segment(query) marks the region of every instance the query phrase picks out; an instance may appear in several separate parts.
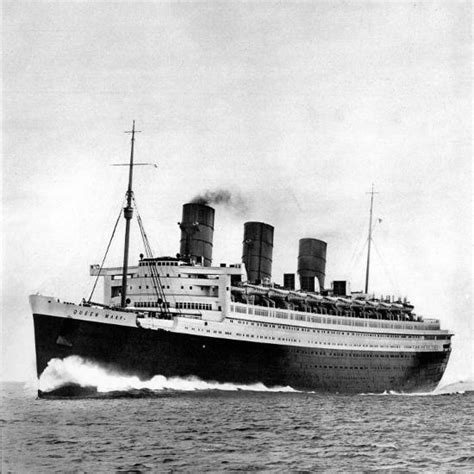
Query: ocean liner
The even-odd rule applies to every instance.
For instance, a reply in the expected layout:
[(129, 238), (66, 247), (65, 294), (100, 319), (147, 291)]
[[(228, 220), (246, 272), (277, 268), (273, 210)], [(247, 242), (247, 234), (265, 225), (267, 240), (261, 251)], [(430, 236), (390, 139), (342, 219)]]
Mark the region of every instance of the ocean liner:
[[(126, 220), (123, 267), (107, 268), (103, 264), (90, 266), (90, 273), (97, 280), (103, 277), (104, 299), (99, 305), (88, 298), (77, 304), (63, 301), (51, 296), (31, 295), (30, 300), (34, 321), (37, 376), (41, 375), (51, 360), (76, 355), (116, 372), (148, 379), (155, 375), (187, 377), (197, 377), (205, 381), (228, 382), (239, 384), (262, 383), (268, 387), (287, 386), (302, 390), (348, 393), (395, 391), (430, 391), (436, 387), (446, 367), (451, 349), (451, 332), (440, 329), (439, 320), (420, 318), (406, 299), (375, 298), (368, 290), (373, 198), (372, 191), (365, 292), (351, 292), (347, 281), (333, 281), (328, 289), (325, 285), (326, 242), (312, 238), (300, 239), (297, 273), (284, 274), (284, 285), (272, 283), (273, 226), (262, 222), (247, 222), (244, 226), (242, 263), (212, 265), (212, 253), (215, 210), (203, 201), (184, 204), (181, 223), (180, 253), (175, 256), (154, 257), (142, 221), (136, 209), (132, 186), (135, 132), (135, 123), (131, 132), (131, 147), (126, 204), (121, 213)], [(135, 211), (145, 247), (136, 266), (128, 266), (130, 223)], [(40, 396), (50, 395), (40, 391)]]

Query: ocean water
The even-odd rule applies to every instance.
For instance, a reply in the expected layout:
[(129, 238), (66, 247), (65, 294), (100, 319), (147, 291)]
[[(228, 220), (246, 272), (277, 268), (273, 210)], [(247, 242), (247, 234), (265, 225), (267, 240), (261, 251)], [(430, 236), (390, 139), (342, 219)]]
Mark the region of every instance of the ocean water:
[(118, 377), (82, 361), (74, 360), (67, 366), (59, 362), (39, 381), (43, 389), (58, 386), (66, 380), (85, 385), (95, 385), (99, 391), (94, 398), (72, 399), (37, 399), (36, 388), (20, 383), (2, 383), (2, 472), (78, 472), (215, 471), (291, 470), (308, 471), (401, 470), (406, 471), (474, 471), (473, 420), (474, 393), (470, 384), (459, 384), (427, 394), (417, 395), (387, 394), (333, 395), (297, 392), (286, 386), (270, 391), (259, 385), (249, 387), (221, 386), (194, 380), (156, 378), (145, 383), (131, 377)]

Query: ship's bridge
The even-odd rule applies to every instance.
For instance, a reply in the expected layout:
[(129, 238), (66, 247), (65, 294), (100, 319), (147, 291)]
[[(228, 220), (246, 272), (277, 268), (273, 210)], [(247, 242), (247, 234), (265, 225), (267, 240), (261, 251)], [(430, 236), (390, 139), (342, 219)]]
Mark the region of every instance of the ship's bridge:
[[(128, 267), (127, 290), (128, 305), (138, 307), (155, 307), (157, 302), (157, 286), (160, 285), (168, 307), (179, 309), (192, 309), (218, 311), (225, 311), (226, 304), (230, 297), (230, 286), (246, 280), (245, 268), (243, 264), (221, 264), (217, 266), (207, 266), (195, 265), (175, 257), (160, 257), (156, 258), (141, 258), (136, 266)], [(104, 303), (113, 306), (120, 304), (122, 281), (122, 267), (101, 268), (97, 265), (91, 265), (90, 270), (91, 276), (104, 276)]]

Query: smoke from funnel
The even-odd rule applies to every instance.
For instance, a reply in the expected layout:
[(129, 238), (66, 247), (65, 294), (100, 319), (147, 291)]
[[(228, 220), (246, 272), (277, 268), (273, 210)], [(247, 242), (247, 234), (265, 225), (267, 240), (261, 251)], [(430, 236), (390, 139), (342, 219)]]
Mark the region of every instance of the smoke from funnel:
[(245, 200), (240, 194), (224, 189), (217, 189), (213, 190), (208, 190), (195, 196), (190, 202), (195, 204), (208, 205), (223, 205), (240, 214), (245, 213), (248, 209), (248, 205)]

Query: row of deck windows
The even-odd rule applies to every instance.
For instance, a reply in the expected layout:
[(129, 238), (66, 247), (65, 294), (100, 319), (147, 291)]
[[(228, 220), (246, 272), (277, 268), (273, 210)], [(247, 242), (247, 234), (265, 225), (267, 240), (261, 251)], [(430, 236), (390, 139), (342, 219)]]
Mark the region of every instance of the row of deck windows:
[[(405, 370), (405, 367), (383, 366), (365, 366), (361, 367), (353, 366), (342, 366), (320, 365), (314, 365), (315, 368), (333, 369), (354, 370)], [(312, 365), (307, 365), (308, 368), (313, 367)]]
[(361, 353), (339, 352), (341, 353), (333, 352), (328, 352), (330, 353), (303, 349), (294, 349), (293, 352), (304, 354), (319, 355), (327, 357), (340, 357), (375, 358), (411, 358), (413, 355), (405, 354), (393, 354), (365, 353)]
[[(203, 291), (207, 289), (211, 290), (212, 291), (217, 291), (219, 287), (215, 286), (199, 286), (196, 288), (198, 288)], [(113, 296), (120, 293), (121, 287), (116, 286), (118, 287), (112, 287), (112, 296)], [(150, 289), (151, 287), (149, 285), (143, 286), (143, 288), (140, 284), (138, 287), (139, 290), (144, 289)], [(170, 289), (170, 285), (162, 285), (163, 290), (164, 289)], [(129, 286), (129, 290), (133, 290), (133, 286)], [(152, 288), (155, 289), (158, 287), (155, 284)], [(192, 290), (194, 286), (189, 286), (189, 289)], [(185, 287), (181, 285), (181, 289), (185, 289)]]
[(212, 305), (210, 304), (205, 303), (185, 302), (176, 302), (176, 308), (179, 309), (187, 309), (208, 310), (212, 310)]
[[(381, 347), (368, 344), (356, 344), (334, 343), (329, 342), (312, 340), (308, 341), (303, 341), (295, 339), (279, 337), (266, 336), (255, 334), (249, 334), (237, 332), (236, 331), (235, 336), (257, 339), (262, 339), (270, 341), (291, 342), (300, 343), (304, 342), (306, 343), (331, 346), (335, 345), (342, 346), (353, 346), (355, 345), (359, 347)], [(361, 355), (357, 353), (352, 354), (348, 353), (344, 356), (353, 357), (383, 357), (387, 358), (402, 357), (410, 358), (412, 355), (397, 355), (373, 354), (375, 355), (367, 354), (363, 354)], [(194, 331), (210, 333), (212, 331), (199, 328), (185, 326), (185, 329)], [(407, 346), (403, 349), (422, 349), (427, 347), (419, 346)], [(398, 346), (392, 346), (385, 348), (388, 350), (398, 350), (402, 347), (397, 345)], [(310, 350), (303, 352), (318, 354)], [(224, 334), (232, 336), (232, 332), (227, 332)], [(327, 356), (327, 353), (321, 353), (321, 355)], [(433, 349), (437, 349), (434, 346)]]
[[(151, 308), (160, 306), (156, 301), (147, 302), (135, 302), (134, 305), (135, 307), (139, 307), (143, 308), (144, 307)], [(164, 302), (160, 305), (163, 307), (168, 308), (170, 308), (170, 303), (168, 302)]]
[[(323, 334), (330, 334), (343, 335), (356, 336), (360, 337), (362, 333), (358, 333), (347, 331), (337, 331), (317, 329), (302, 328), (297, 326), (282, 325), (278, 324), (260, 323), (242, 320), (235, 320), (239, 324), (250, 325), (254, 326), (274, 328), (286, 330), (291, 330), (305, 332), (311, 332)], [(433, 336), (428, 335), (426, 336), (421, 335), (393, 334), (364, 333), (363, 336), (383, 338), (387, 337), (392, 338), (404, 338), (433, 340), (435, 339), (439, 340), (450, 339), (450, 337), (445, 335)], [(234, 319), (228, 320), (233, 324)]]
[[(290, 338), (278, 337), (265, 336), (253, 334), (240, 333), (236, 333), (236, 336), (241, 337), (272, 340), (284, 342), (289, 342), (300, 343), (303, 341), (299, 340)], [(326, 345), (336, 345), (340, 346), (355, 345), (362, 347), (373, 347), (372, 345), (366, 344), (355, 344), (333, 343), (321, 341), (309, 341), (312, 343), (316, 343)], [(381, 357), (395, 357), (393, 356), (385, 355), (387, 356), (382, 355)], [(400, 348), (400, 345), (395, 347)], [(413, 346), (414, 349), (418, 347)]]

